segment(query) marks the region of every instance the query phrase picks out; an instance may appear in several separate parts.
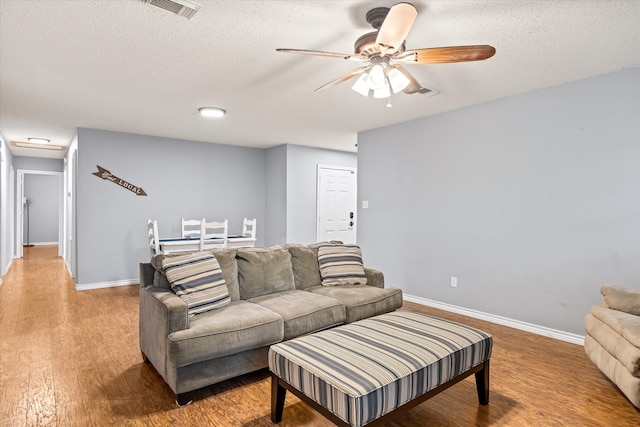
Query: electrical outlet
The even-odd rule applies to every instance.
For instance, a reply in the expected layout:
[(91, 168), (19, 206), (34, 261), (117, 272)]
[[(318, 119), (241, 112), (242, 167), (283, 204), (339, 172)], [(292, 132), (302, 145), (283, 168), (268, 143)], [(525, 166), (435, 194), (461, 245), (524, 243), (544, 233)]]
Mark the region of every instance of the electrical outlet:
[(457, 287), (458, 283), (457, 282), (457, 277), (453, 277), (452, 275), (451, 280), (451, 287)]

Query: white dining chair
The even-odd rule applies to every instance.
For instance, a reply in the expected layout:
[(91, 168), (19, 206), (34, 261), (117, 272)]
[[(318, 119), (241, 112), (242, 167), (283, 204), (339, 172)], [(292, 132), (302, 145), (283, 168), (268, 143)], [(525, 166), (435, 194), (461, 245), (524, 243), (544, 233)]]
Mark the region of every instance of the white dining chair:
[(244, 218), (243, 223), (242, 236), (245, 237), (255, 238), (256, 236), (256, 227), (257, 219), (255, 218), (252, 219)]
[(228, 237), (228, 220), (207, 222), (203, 217), (202, 221), (200, 235), (200, 251), (216, 248), (223, 248), (227, 247)]
[(201, 229), (201, 225), (205, 218), (201, 219), (185, 220), (183, 217), (181, 220), (182, 238), (192, 238), (196, 239), (200, 237)]
[(159, 236), (158, 231), (157, 220), (148, 219), (148, 233), (150, 254), (152, 258), (155, 254), (160, 254)]

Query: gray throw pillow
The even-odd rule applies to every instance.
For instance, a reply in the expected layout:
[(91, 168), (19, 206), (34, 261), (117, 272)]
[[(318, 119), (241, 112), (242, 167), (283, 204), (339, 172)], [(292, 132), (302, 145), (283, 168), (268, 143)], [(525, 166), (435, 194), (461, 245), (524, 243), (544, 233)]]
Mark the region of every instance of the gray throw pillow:
[(267, 248), (238, 248), (236, 257), (238, 269), (238, 278), (241, 298), (246, 300), (255, 297), (283, 291), (295, 289), (295, 284), (291, 261), (291, 256), (288, 250), (281, 246), (275, 246)]
[(313, 247), (296, 244), (288, 244), (284, 247), (288, 249), (291, 255), (291, 260), (295, 281), (296, 289), (306, 289), (310, 287), (321, 285), (321, 280), (318, 261), (318, 251), (317, 247)]

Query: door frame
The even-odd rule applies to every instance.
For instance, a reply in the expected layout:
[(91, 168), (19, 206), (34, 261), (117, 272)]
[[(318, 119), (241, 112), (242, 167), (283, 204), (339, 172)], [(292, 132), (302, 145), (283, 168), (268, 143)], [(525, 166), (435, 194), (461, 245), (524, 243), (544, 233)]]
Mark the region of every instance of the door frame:
[(355, 176), (354, 196), (355, 200), (354, 207), (354, 211), (356, 219), (353, 229), (354, 238), (353, 239), (354, 245), (357, 241), (357, 232), (358, 218), (357, 209), (358, 205), (357, 198), (357, 167), (351, 167), (343, 166), (325, 165), (317, 164), (317, 169), (316, 176), (317, 174), (316, 191), (316, 241), (319, 242), (321, 237), (320, 232), (321, 228), (320, 223), (320, 217), (321, 209), (320, 202), (321, 170), (325, 169), (347, 171), (353, 173)]
[(64, 252), (64, 200), (63, 196), (64, 192), (64, 187), (63, 172), (62, 172), (22, 169), (18, 169), (16, 182), (15, 219), (15, 254), (16, 258), (23, 258), (23, 252), (24, 208), (24, 176), (29, 174), (38, 175), (45, 175), (56, 176), (58, 179), (58, 255), (61, 256)]

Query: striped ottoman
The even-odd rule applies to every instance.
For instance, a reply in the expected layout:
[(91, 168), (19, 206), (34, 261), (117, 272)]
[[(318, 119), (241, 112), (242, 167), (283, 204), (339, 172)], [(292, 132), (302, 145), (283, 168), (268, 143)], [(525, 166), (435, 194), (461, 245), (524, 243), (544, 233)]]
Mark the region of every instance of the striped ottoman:
[(480, 404), (488, 405), (489, 389), (489, 363), (492, 347), (492, 337), (482, 331), (443, 319), (407, 311), (395, 311), (273, 345), (269, 349), (269, 367), (272, 377), (272, 397), (271, 418), (274, 423), (281, 422), (287, 389), (339, 426), (358, 426), (383, 424), (399, 412), (413, 407), (474, 373)]

